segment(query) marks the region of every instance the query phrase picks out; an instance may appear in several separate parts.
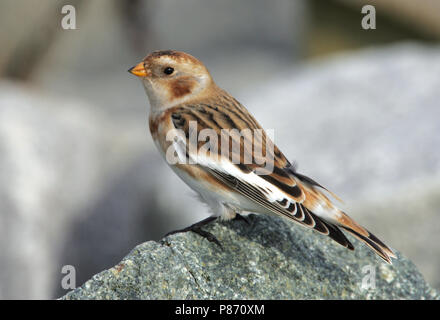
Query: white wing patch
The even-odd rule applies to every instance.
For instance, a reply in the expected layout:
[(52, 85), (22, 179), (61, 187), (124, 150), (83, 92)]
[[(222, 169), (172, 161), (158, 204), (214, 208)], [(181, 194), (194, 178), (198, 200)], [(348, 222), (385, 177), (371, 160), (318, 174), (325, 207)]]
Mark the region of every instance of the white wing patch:
[[(187, 161), (191, 158), (191, 163), (195, 163), (213, 170), (219, 171), (233, 177), (238, 180), (244, 183), (255, 187), (263, 193), (267, 201), (271, 202), (284, 209), (290, 214), (300, 221), (304, 220), (306, 216), (302, 210), (299, 204), (303, 203), (305, 196), (299, 201), (294, 200), (286, 196), (286, 193), (281, 190), (277, 187), (253, 172), (246, 173), (242, 171), (228, 159), (223, 157), (218, 158), (206, 156), (206, 154), (201, 155), (189, 154), (189, 159), (186, 156), (186, 140), (180, 140), (174, 144), (174, 146), (179, 157)], [(316, 215), (328, 221), (337, 222), (337, 218), (340, 216), (340, 212), (337, 207), (329, 208), (323, 206), (317, 201), (311, 209)]]
[(201, 156), (197, 158), (197, 163), (201, 165), (224, 173), (230, 175), (246, 184), (248, 184), (256, 187), (263, 192), (266, 196), (268, 201), (272, 202), (281, 201), (285, 199), (288, 201), (287, 208), (289, 205), (291, 199), (287, 199), (285, 193), (280, 190), (275, 186), (269, 182), (265, 180), (258, 175), (252, 172), (246, 173), (242, 171), (234, 164), (228, 159), (220, 158), (220, 161), (205, 156)]

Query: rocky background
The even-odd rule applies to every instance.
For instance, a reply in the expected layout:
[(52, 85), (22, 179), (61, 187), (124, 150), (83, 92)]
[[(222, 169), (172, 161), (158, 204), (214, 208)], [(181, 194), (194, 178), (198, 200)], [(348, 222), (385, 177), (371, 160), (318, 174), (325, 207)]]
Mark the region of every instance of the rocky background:
[[(440, 289), (440, 248), (437, 244), (440, 225), (440, 105), (440, 50), (434, 20), (429, 18), (436, 10), (419, 10), (419, 16), (396, 14), (396, 9), (408, 13), (407, 1), (392, 9), (378, 5), (377, 29), (367, 31), (360, 28), (362, 1), (347, 6), (345, 1), (204, 1), (200, 0), (130, 1), (41, 1), (38, 7), (31, 1), (4, 0), (0, 5), (0, 218), (0, 298), (42, 299), (60, 297), (67, 292), (60, 287), (63, 265), (75, 266), (78, 287), (94, 274), (115, 265), (137, 245), (148, 240), (159, 240), (167, 232), (190, 224), (207, 216), (207, 208), (196, 201), (194, 195), (167, 167), (154, 148), (148, 129), (147, 118), (148, 103), (140, 82), (125, 71), (152, 50), (172, 48), (187, 51), (205, 62), (219, 85), (230, 92), (253, 112), (265, 128), (275, 128), (275, 141), (286, 154), (299, 163), (299, 171), (311, 176), (343, 198), (346, 211), (414, 262), (430, 285)], [(73, 4), (76, 8), (77, 30), (63, 30), (60, 25), (62, 4)]]

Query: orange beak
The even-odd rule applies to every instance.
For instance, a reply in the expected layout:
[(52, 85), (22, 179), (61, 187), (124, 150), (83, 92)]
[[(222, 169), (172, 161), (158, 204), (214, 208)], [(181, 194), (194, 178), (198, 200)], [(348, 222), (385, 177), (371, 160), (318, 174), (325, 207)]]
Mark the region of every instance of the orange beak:
[(132, 74), (137, 76), (140, 77), (146, 77), (149, 75), (147, 71), (145, 69), (144, 64), (145, 63), (141, 62), (140, 63), (133, 67), (128, 70), (128, 72), (132, 73)]

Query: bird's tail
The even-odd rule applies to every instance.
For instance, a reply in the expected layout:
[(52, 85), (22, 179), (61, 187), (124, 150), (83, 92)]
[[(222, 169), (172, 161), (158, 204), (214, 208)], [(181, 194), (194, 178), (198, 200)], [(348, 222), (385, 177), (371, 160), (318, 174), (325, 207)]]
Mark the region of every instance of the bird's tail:
[(351, 218), (343, 212), (341, 212), (341, 216), (338, 220), (337, 225), (347, 231), (354, 236), (363, 242), (367, 245), (387, 263), (392, 264), (391, 258), (397, 258), (393, 251), (385, 244), (379, 239), (369, 231), (358, 224)]
[[(387, 263), (392, 264), (391, 258), (397, 258), (392, 250), (380, 240), (366, 229), (357, 223), (341, 210), (334, 205), (330, 200), (319, 188), (323, 189), (333, 195), (332, 193), (308, 177), (294, 173), (301, 180), (296, 182), (301, 186), (301, 190), (305, 193), (305, 198), (302, 204), (307, 210), (313, 213), (313, 216), (325, 221), (329, 232), (328, 236), (342, 245), (350, 249), (354, 249), (353, 245), (348, 240), (338, 228), (342, 228), (363, 242), (368, 246)], [(328, 229), (329, 225), (333, 228)]]

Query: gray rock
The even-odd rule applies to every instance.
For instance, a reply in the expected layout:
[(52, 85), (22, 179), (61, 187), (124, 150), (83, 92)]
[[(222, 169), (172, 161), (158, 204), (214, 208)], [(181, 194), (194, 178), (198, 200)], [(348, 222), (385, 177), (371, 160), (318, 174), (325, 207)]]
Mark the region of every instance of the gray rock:
[[(117, 265), (96, 275), (79, 288), (68, 293), (61, 299), (439, 299), (439, 294), (427, 284), (412, 262), (398, 253), (398, 258), (392, 266), (385, 264), (366, 247), (354, 240), (355, 251), (349, 251), (325, 237), (280, 218), (250, 215), (250, 226), (242, 221), (218, 222), (206, 226), (205, 230), (212, 232), (222, 243), (224, 249), (191, 232), (169, 236), (158, 242), (149, 241), (139, 245)], [(366, 289), (362, 288), (363, 279), (374, 274), (375, 281), (366, 281), (376, 287)]]
[(58, 260), (57, 252), (67, 227), (80, 210), (82, 205), (98, 194), (94, 182), (98, 179), (98, 169), (102, 167), (101, 155), (103, 140), (96, 127), (94, 121), (88, 121), (91, 117), (86, 104), (68, 99), (59, 99), (36, 92), (28, 87), (5, 81), (0, 81), (0, 182), (0, 264), (0, 299), (31, 299), (49, 297), (54, 280), (61, 269), (54, 262)]

